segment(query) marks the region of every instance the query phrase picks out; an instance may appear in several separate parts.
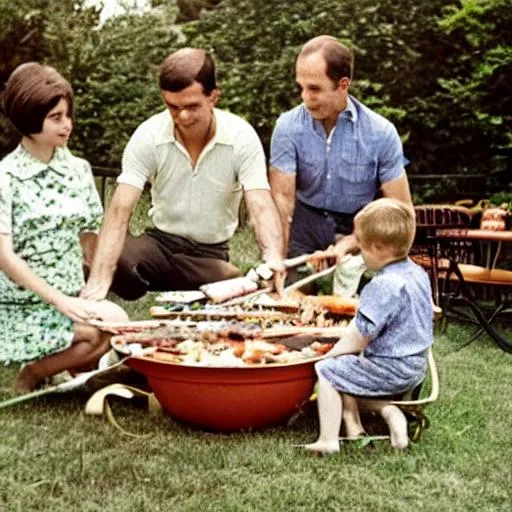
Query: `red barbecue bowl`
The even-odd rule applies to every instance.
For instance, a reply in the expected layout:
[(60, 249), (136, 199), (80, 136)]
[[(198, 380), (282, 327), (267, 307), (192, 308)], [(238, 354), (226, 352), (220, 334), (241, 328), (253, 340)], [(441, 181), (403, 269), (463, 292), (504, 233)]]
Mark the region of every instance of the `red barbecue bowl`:
[(126, 361), (130, 367), (146, 376), (153, 392), (165, 411), (174, 418), (208, 430), (227, 432), (257, 429), (278, 425), (287, 421), (310, 397), (316, 380), (314, 365), (320, 358), (314, 358), (287, 364), (274, 364), (233, 368), (201, 367), (183, 365), (141, 357), (131, 357)]

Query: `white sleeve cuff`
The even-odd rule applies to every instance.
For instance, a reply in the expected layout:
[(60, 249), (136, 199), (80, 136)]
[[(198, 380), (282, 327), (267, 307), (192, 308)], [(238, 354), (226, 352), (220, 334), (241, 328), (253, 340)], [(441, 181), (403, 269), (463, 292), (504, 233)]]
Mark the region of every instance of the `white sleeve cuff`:
[(116, 180), (118, 184), (125, 184), (133, 186), (140, 190), (143, 190), (146, 183), (146, 181), (143, 177), (139, 176), (135, 176), (135, 175), (124, 172), (122, 172)]

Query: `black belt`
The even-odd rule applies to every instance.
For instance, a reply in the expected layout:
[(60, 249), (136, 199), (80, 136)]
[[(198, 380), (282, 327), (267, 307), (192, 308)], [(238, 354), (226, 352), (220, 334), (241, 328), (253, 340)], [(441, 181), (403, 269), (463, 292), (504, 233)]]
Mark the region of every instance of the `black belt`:
[(319, 214), (326, 216), (330, 216), (334, 218), (343, 221), (353, 222), (352, 221), (357, 212), (351, 213), (337, 212), (312, 206), (301, 201), (299, 201), (305, 208)]
[(341, 234), (347, 235), (353, 232), (353, 220), (357, 212), (353, 213), (349, 213), (337, 212), (325, 209), (318, 208), (307, 204), (301, 201), (298, 201), (305, 209), (322, 216), (326, 218), (332, 218), (335, 222), (336, 225), (335, 232)]

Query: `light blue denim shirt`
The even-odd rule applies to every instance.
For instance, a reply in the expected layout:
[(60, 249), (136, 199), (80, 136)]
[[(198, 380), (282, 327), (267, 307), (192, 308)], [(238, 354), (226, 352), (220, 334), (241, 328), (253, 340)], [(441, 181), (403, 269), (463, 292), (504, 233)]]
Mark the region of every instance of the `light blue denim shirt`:
[(397, 131), (393, 124), (358, 101), (350, 96), (345, 110), (340, 113), (335, 127), (329, 136), (325, 131), (321, 122), (313, 119), (303, 104), (281, 115), (278, 119), (272, 136), (271, 147), (270, 165), (283, 172), (297, 175), (297, 198), (306, 204), (320, 209), (343, 213), (354, 213), (373, 200), (380, 185), (398, 178), (404, 173), (404, 161), (402, 145)]
[(426, 356), (426, 351), (433, 341), (433, 311), (431, 297), (431, 288), (428, 276), (424, 270), (409, 259), (405, 259), (385, 265), (376, 275), (362, 290), (356, 320), (356, 326), (361, 334), (372, 338), (364, 352), (366, 356), (374, 356), (398, 358), (421, 354)]

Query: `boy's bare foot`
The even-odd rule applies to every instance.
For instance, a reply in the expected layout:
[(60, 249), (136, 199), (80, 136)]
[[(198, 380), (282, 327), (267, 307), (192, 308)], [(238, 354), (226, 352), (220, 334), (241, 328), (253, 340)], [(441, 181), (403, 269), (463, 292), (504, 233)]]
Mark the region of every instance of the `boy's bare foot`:
[(359, 419), (357, 421), (353, 421), (348, 417), (344, 417), (345, 434), (348, 439), (353, 438), (357, 438), (363, 435), (366, 435), (364, 428)]
[(307, 444), (301, 445), (297, 445), (300, 447), (311, 452), (321, 455), (326, 454), (331, 454), (338, 453), (340, 450), (339, 440), (334, 440), (336, 441), (330, 442), (318, 441), (314, 443)]
[(360, 421), (359, 417), (357, 417), (357, 421), (353, 421), (352, 416), (344, 415), (344, 419), (345, 435), (347, 439), (356, 439), (367, 434), (364, 429)]
[(15, 395), (22, 395), (30, 392), (37, 388), (41, 381), (42, 380), (37, 373), (33, 370), (33, 365), (29, 363), (22, 367), (19, 372), (16, 378), (13, 387)]
[(355, 440), (359, 439), (368, 435), (364, 430), (360, 431), (350, 431), (346, 429), (346, 437), (343, 439), (350, 440)]
[(381, 413), (388, 426), (390, 433), (390, 442), (392, 447), (398, 449), (406, 449), (409, 443), (407, 428), (407, 419), (400, 409), (394, 405), (388, 405), (382, 409)]

